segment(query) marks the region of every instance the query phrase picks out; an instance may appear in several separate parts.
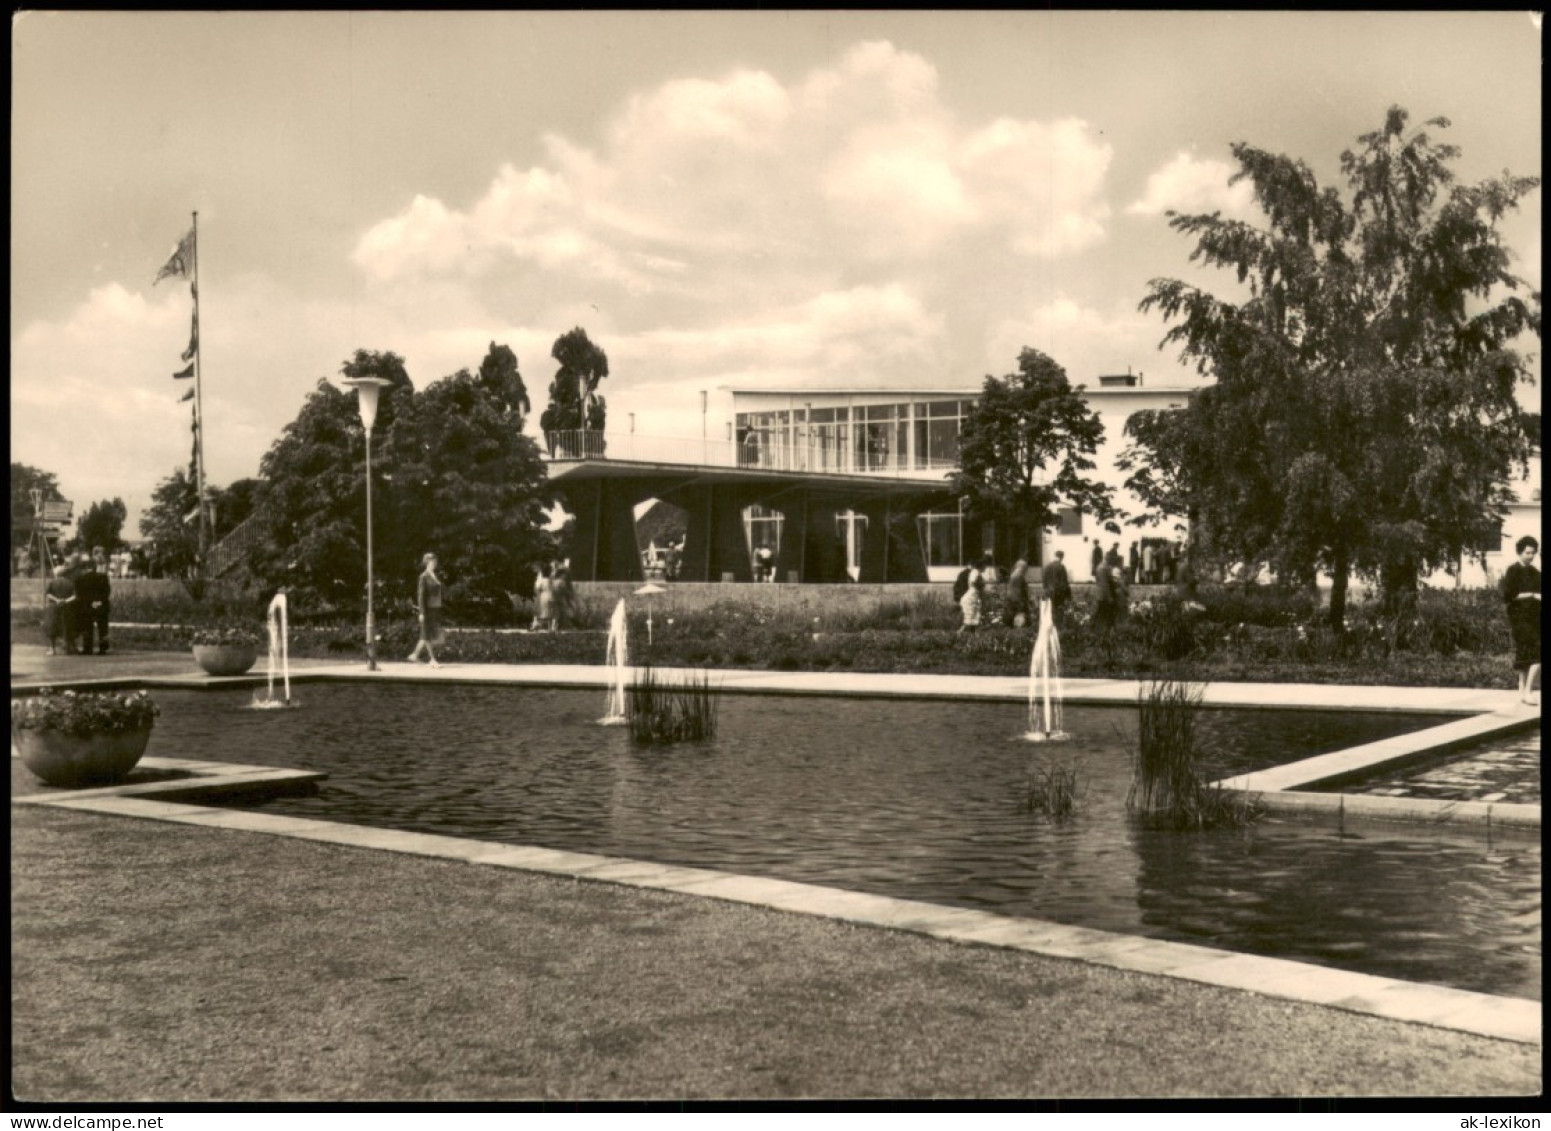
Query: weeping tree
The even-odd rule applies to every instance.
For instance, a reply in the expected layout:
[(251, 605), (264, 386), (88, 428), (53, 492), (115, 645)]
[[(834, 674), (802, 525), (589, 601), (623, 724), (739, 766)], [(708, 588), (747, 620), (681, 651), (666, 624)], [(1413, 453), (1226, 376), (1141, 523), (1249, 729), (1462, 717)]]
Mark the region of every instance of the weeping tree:
[(1239, 168), (1230, 181), (1250, 183), (1264, 222), (1169, 213), (1170, 227), (1195, 239), (1192, 261), (1233, 272), (1244, 293), (1231, 300), (1177, 279), (1154, 279), (1140, 306), (1173, 322), (1164, 340), (1215, 382), (1166, 418), (1144, 414), (1128, 426), (1130, 485), (1151, 507), (1200, 517), (1198, 537), (1212, 555), (1266, 563), (1288, 580), (1311, 582), (1323, 571), (1332, 577), (1330, 623), (1340, 628), (1351, 578), (1374, 578), (1391, 608), (1412, 597), (1423, 572), (1457, 567), (1463, 556), (1492, 541), (1511, 499), (1511, 477), (1524, 474), (1532, 444), (1515, 393), (1532, 376), (1518, 343), (1540, 333), (1540, 296), (1515, 275), (1496, 223), (1539, 185), (1538, 179), (1509, 175), (1470, 185), (1457, 183), (1450, 167), (1460, 151), (1431, 136), (1450, 124), (1440, 117), (1413, 131), (1398, 106), (1339, 161), (1346, 190), (1320, 185), (1305, 162), (1240, 143), (1232, 146)]
[(1010, 533), (1014, 552), (1027, 556), (1043, 530), (1059, 522), (1059, 508), (1072, 505), (1103, 520), (1114, 515), (1107, 486), (1083, 474), (1096, 467), (1091, 457), (1103, 439), (1103, 425), (1061, 366), (1042, 352), (1025, 347), (1018, 357), (1018, 372), (999, 378), (986, 376), (980, 397), (962, 424), (957, 468), (950, 479), (955, 490), (968, 500), (969, 516), (978, 521), (991, 520)]

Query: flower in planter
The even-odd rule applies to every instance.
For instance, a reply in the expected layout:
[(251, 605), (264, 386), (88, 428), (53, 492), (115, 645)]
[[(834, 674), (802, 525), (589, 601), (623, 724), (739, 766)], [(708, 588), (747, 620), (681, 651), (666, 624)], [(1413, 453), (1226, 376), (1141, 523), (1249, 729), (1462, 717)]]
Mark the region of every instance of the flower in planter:
[(257, 632), (244, 626), (233, 626), (213, 627), (196, 630), (192, 642), (194, 646), (257, 647), (260, 643), (260, 638)]
[(81, 737), (102, 733), (143, 730), (153, 725), (161, 710), (144, 690), (126, 693), (57, 691), (42, 687), (36, 695), (15, 700), (11, 709), (13, 730), (53, 731)]

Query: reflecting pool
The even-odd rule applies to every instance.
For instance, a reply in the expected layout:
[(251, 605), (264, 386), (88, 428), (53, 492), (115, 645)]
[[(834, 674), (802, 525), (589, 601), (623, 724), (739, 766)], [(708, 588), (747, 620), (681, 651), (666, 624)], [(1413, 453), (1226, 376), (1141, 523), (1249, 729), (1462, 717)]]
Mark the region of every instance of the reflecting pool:
[[(624, 728), (600, 726), (602, 691), (397, 684), (302, 684), (298, 711), (252, 712), (247, 691), (157, 691), (163, 711), (148, 754), (321, 769), (331, 776), (316, 796), (275, 799), (266, 810), (355, 823), (605, 854), (794, 880), (1275, 956), (1395, 977), (1539, 999), (1541, 853), (1538, 835), (1507, 839), (1435, 826), (1317, 822), (1268, 816), (1251, 830), (1185, 834), (1148, 829), (1129, 817), (1126, 808), (1135, 708), (1067, 708), (1068, 743), (1025, 742), (1027, 704), (742, 695), (721, 696), (717, 740), (701, 745), (635, 748)], [(1205, 710), (1200, 724), (1215, 746), (1213, 777), (1246, 772), (1436, 724), (1436, 716)], [(1059, 823), (1023, 805), (1031, 770), (1051, 758), (1077, 762), (1084, 791), (1076, 816)]]

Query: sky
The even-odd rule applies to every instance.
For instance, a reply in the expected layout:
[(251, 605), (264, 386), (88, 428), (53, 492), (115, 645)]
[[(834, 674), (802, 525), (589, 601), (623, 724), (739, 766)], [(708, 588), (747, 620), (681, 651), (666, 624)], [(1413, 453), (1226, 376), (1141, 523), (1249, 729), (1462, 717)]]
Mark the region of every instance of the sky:
[[(53, 472), (80, 515), (95, 500), (123, 498), (131, 537), (156, 485), (190, 460), (190, 405), (177, 402), (193, 307), (186, 282), (153, 279), (197, 214), (206, 478), (220, 486), (251, 475), (320, 379), (334, 380), (357, 348), (400, 354), (417, 388), (479, 363), (493, 341), (515, 350), (537, 416), (547, 403), (555, 338), (579, 325), (608, 356), (609, 428), (698, 438), (701, 389), (978, 388), (985, 376), (1011, 373), (1024, 346), (1050, 354), (1077, 384), (1133, 369), (1151, 386), (1199, 382), (1161, 342), (1168, 324), (1137, 309), (1152, 278), (1181, 277), (1232, 295), (1233, 279), (1190, 264), (1191, 242), (1168, 227), (1167, 210), (1255, 217), (1246, 185), (1229, 186), (1236, 141), (1304, 159), (1323, 183), (1339, 184), (1339, 155), (1399, 104), (1419, 123), (1444, 115), (1461, 180), (1541, 173), (1541, 18), (1526, 12), (1298, 13), (1005, 12), (37, 12), (12, 15), (11, 460)], [(1540, 289), (1541, 193), (1500, 224), (1521, 276)]]

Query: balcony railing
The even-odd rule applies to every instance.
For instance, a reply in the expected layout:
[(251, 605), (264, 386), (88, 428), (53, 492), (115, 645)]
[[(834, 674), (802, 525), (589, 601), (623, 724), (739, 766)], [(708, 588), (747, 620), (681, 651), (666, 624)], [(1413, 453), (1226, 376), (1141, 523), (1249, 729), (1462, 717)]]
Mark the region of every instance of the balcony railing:
[(550, 460), (587, 460), (604, 459), (750, 469), (940, 479), (957, 466), (955, 460), (917, 456), (912, 459), (906, 453), (863, 451), (815, 443), (772, 443), (755, 439), (742, 443), (721, 439), (655, 436), (640, 433), (569, 430), (545, 433), (545, 443)]

